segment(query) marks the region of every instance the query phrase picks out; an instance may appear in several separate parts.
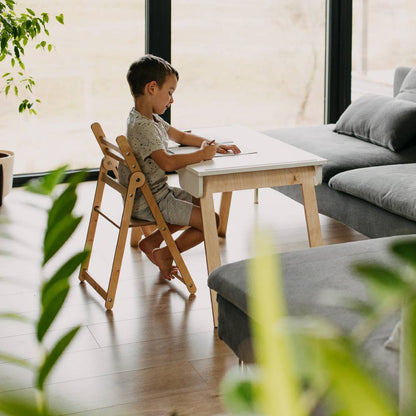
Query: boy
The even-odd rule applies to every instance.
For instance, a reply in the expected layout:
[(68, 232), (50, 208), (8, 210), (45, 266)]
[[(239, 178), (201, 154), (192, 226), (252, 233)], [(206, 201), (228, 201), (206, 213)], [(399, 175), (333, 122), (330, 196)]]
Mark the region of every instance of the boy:
[[(172, 233), (185, 226), (190, 225), (176, 240), (177, 248), (182, 252), (204, 241), (201, 211), (198, 200), (182, 189), (168, 186), (165, 171), (174, 171), (190, 164), (212, 159), (216, 153), (240, 152), (237, 146), (218, 145), (200, 136), (180, 131), (171, 126), (160, 117), (173, 102), (173, 94), (176, 88), (179, 76), (177, 71), (167, 62), (161, 58), (151, 55), (146, 55), (131, 65), (127, 74), (127, 78), (134, 101), (134, 107), (130, 112), (127, 124), (127, 138), (154, 195), (160, 209)], [(140, 248), (154, 264), (158, 266), (163, 277), (169, 280), (173, 278), (178, 269), (173, 266), (173, 259), (167, 247), (159, 248), (163, 240), (160, 232), (157, 230), (139, 242)], [(136, 218), (152, 221), (153, 216), (139, 189), (136, 196), (132, 215)], [(172, 155), (167, 152), (168, 138), (180, 144), (201, 147), (197, 151), (187, 154)], [(127, 185), (129, 170), (121, 164), (118, 171), (121, 184)]]

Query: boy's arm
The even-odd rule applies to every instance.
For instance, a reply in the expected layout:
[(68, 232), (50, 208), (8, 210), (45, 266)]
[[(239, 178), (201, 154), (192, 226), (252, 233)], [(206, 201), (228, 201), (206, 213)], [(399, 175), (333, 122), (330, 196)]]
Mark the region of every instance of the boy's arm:
[(216, 150), (215, 145), (209, 145), (208, 141), (204, 140), (201, 145), (200, 149), (194, 152), (185, 154), (168, 154), (165, 150), (161, 149), (155, 151), (151, 153), (151, 157), (157, 164), (160, 168), (168, 172), (172, 172), (191, 164), (198, 163), (205, 160), (209, 160), (213, 158), (215, 154)]
[[(171, 126), (167, 131), (169, 138), (177, 143), (184, 145), (200, 147), (204, 143), (210, 143), (210, 140), (200, 136), (190, 133), (181, 131)], [(215, 144), (216, 148), (216, 152), (221, 153), (226, 153), (230, 151), (235, 154), (240, 153), (240, 149), (235, 145), (231, 145)]]
[(167, 132), (170, 139), (175, 142), (179, 144), (199, 147), (201, 146), (203, 142), (208, 142), (209, 140), (197, 135), (187, 132), (181, 131), (171, 126), (170, 127)]

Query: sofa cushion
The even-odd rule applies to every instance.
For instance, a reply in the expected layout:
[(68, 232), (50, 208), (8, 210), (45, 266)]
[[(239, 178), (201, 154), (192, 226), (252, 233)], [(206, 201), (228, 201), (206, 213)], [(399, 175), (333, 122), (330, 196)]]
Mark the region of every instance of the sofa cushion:
[(416, 164), (402, 164), (398, 165), (382, 166), (358, 169), (341, 173), (331, 178), (328, 184), (330, 188), (340, 191), (364, 200), (395, 214), (399, 215), (411, 220), (416, 221)]
[[(321, 304), (323, 291), (332, 289), (364, 301), (366, 296), (363, 282), (352, 272), (351, 267), (353, 263), (361, 261), (381, 261), (386, 259), (388, 247), (396, 238), (407, 238), (402, 236), (359, 241), (305, 249), (281, 254), (281, 262), (284, 279), (284, 290), (289, 313), (293, 315), (308, 314), (319, 314), (336, 321), (337, 324), (350, 326), (354, 315), (343, 308), (339, 308)], [(245, 313), (248, 313), (246, 259), (222, 266), (211, 273), (208, 279), (208, 286)]]
[(399, 92), (396, 97), (399, 99), (407, 100), (409, 101), (416, 102), (416, 67), (415, 67), (410, 70), (410, 71), (406, 76), (400, 88)]
[(416, 103), (410, 101), (374, 94), (366, 94), (351, 103), (341, 116), (335, 126), (334, 130), (339, 133), (353, 136), (357, 138), (389, 149), (393, 151), (399, 151), (416, 141)]
[(401, 152), (394, 152), (386, 148), (363, 141), (347, 135), (339, 134), (333, 131), (334, 124), (313, 126), (281, 128), (263, 131), (263, 133), (287, 143), (327, 159), (327, 163), (323, 167), (323, 181), (326, 182), (333, 176), (341, 172), (353, 169), (374, 166), (416, 162), (416, 145), (408, 148)]

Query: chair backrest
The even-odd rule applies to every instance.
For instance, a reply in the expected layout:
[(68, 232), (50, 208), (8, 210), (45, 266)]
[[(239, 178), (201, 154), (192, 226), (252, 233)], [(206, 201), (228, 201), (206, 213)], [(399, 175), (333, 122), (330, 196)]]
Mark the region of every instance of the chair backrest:
[(95, 123), (90, 126), (102, 151), (104, 156), (110, 160), (115, 167), (118, 167), (118, 164), (121, 163), (125, 165), (129, 168), (130, 172), (141, 172), (140, 167), (128, 143), (126, 138), (124, 136), (120, 136), (116, 139), (118, 146), (107, 139), (101, 126), (99, 123)]
[[(130, 170), (131, 174), (135, 173), (136, 185), (141, 185), (135, 187), (141, 187), (146, 183), (145, 178), (127, 140), (124, 136), (120, 136), (116, 139), (117, 145), (109, 141), (106, 137), (104, 132), (99, 123), (93, 123), (91, 128), (104, 156), (102, 162), (105, 172), (101, 172), (102, 180), (124, 195), (126, 194), (127, 188), (118, 182), (118, 167), (120, 163), (126, 166)], [(108, 175), (109, 171), (112, 171), (117, 180), (115, 180)]]
[[(104, 157), (102, 163), (105, 170), (100, 172), (101, 180), (121, 193), (125, 199), (127, 195), (133, 198), (137, 189), (140, 188), (157, 223), (166, 228), (166, 224), (156, 202), (154, 197), (137, 160), (126, 137), (122, 135), (117, 137), (116, 141), (118, 146), (108, 140), (105, 135), (99, 123), (93, 123), (91, 128), (103, 153)], [(118, 166), (120, 163), (128, 167), (130, 171), (129, 183), (127, 188), (109, 176), (108, 173), (111, 169), (118, 180)]]

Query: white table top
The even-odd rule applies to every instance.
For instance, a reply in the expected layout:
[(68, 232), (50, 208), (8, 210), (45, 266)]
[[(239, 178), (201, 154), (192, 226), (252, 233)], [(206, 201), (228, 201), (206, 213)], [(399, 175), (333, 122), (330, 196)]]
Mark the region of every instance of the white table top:
[(322, 165), (326, 163), (326, 160), (318, 156), (280, 141), (248, 128), (240, 126), (226, 126), (222, 127), (201, 128), (192, 130), (192, 132), (210, 139), (215, 139), (217, 143), (224, 142), (233, 142), (245, 149), (255, 151), (256, 153), (215, 157), (211, 160), (190, 165), (178, 171), (181, 187), (196, 197), (200, 197), (202, 193), (202, 180), (204, 176), (209, 176), (226, 174), (288, 168), (295, 167), (316, 166), (316, 176), (315, 183), (319, 184), (321, 180)]
[(231, 141), (243, 147), (257, 152), (254, 153), (222, 157), (215, 157), (211, 160), (198, 163), (199, 164), (188, 165), (185, 169), (198, 176), (217, 175), (229, 173), (243, 172), (305, 166), (314, 166), (326, 164), (326, 160), (320, 157), (270, 137), (251, 129), (240, 126), (225, 126), (223, 127), (202, 128), (193, 130), (194, 133), (210, 139), (215, 139), (217, 143)]

